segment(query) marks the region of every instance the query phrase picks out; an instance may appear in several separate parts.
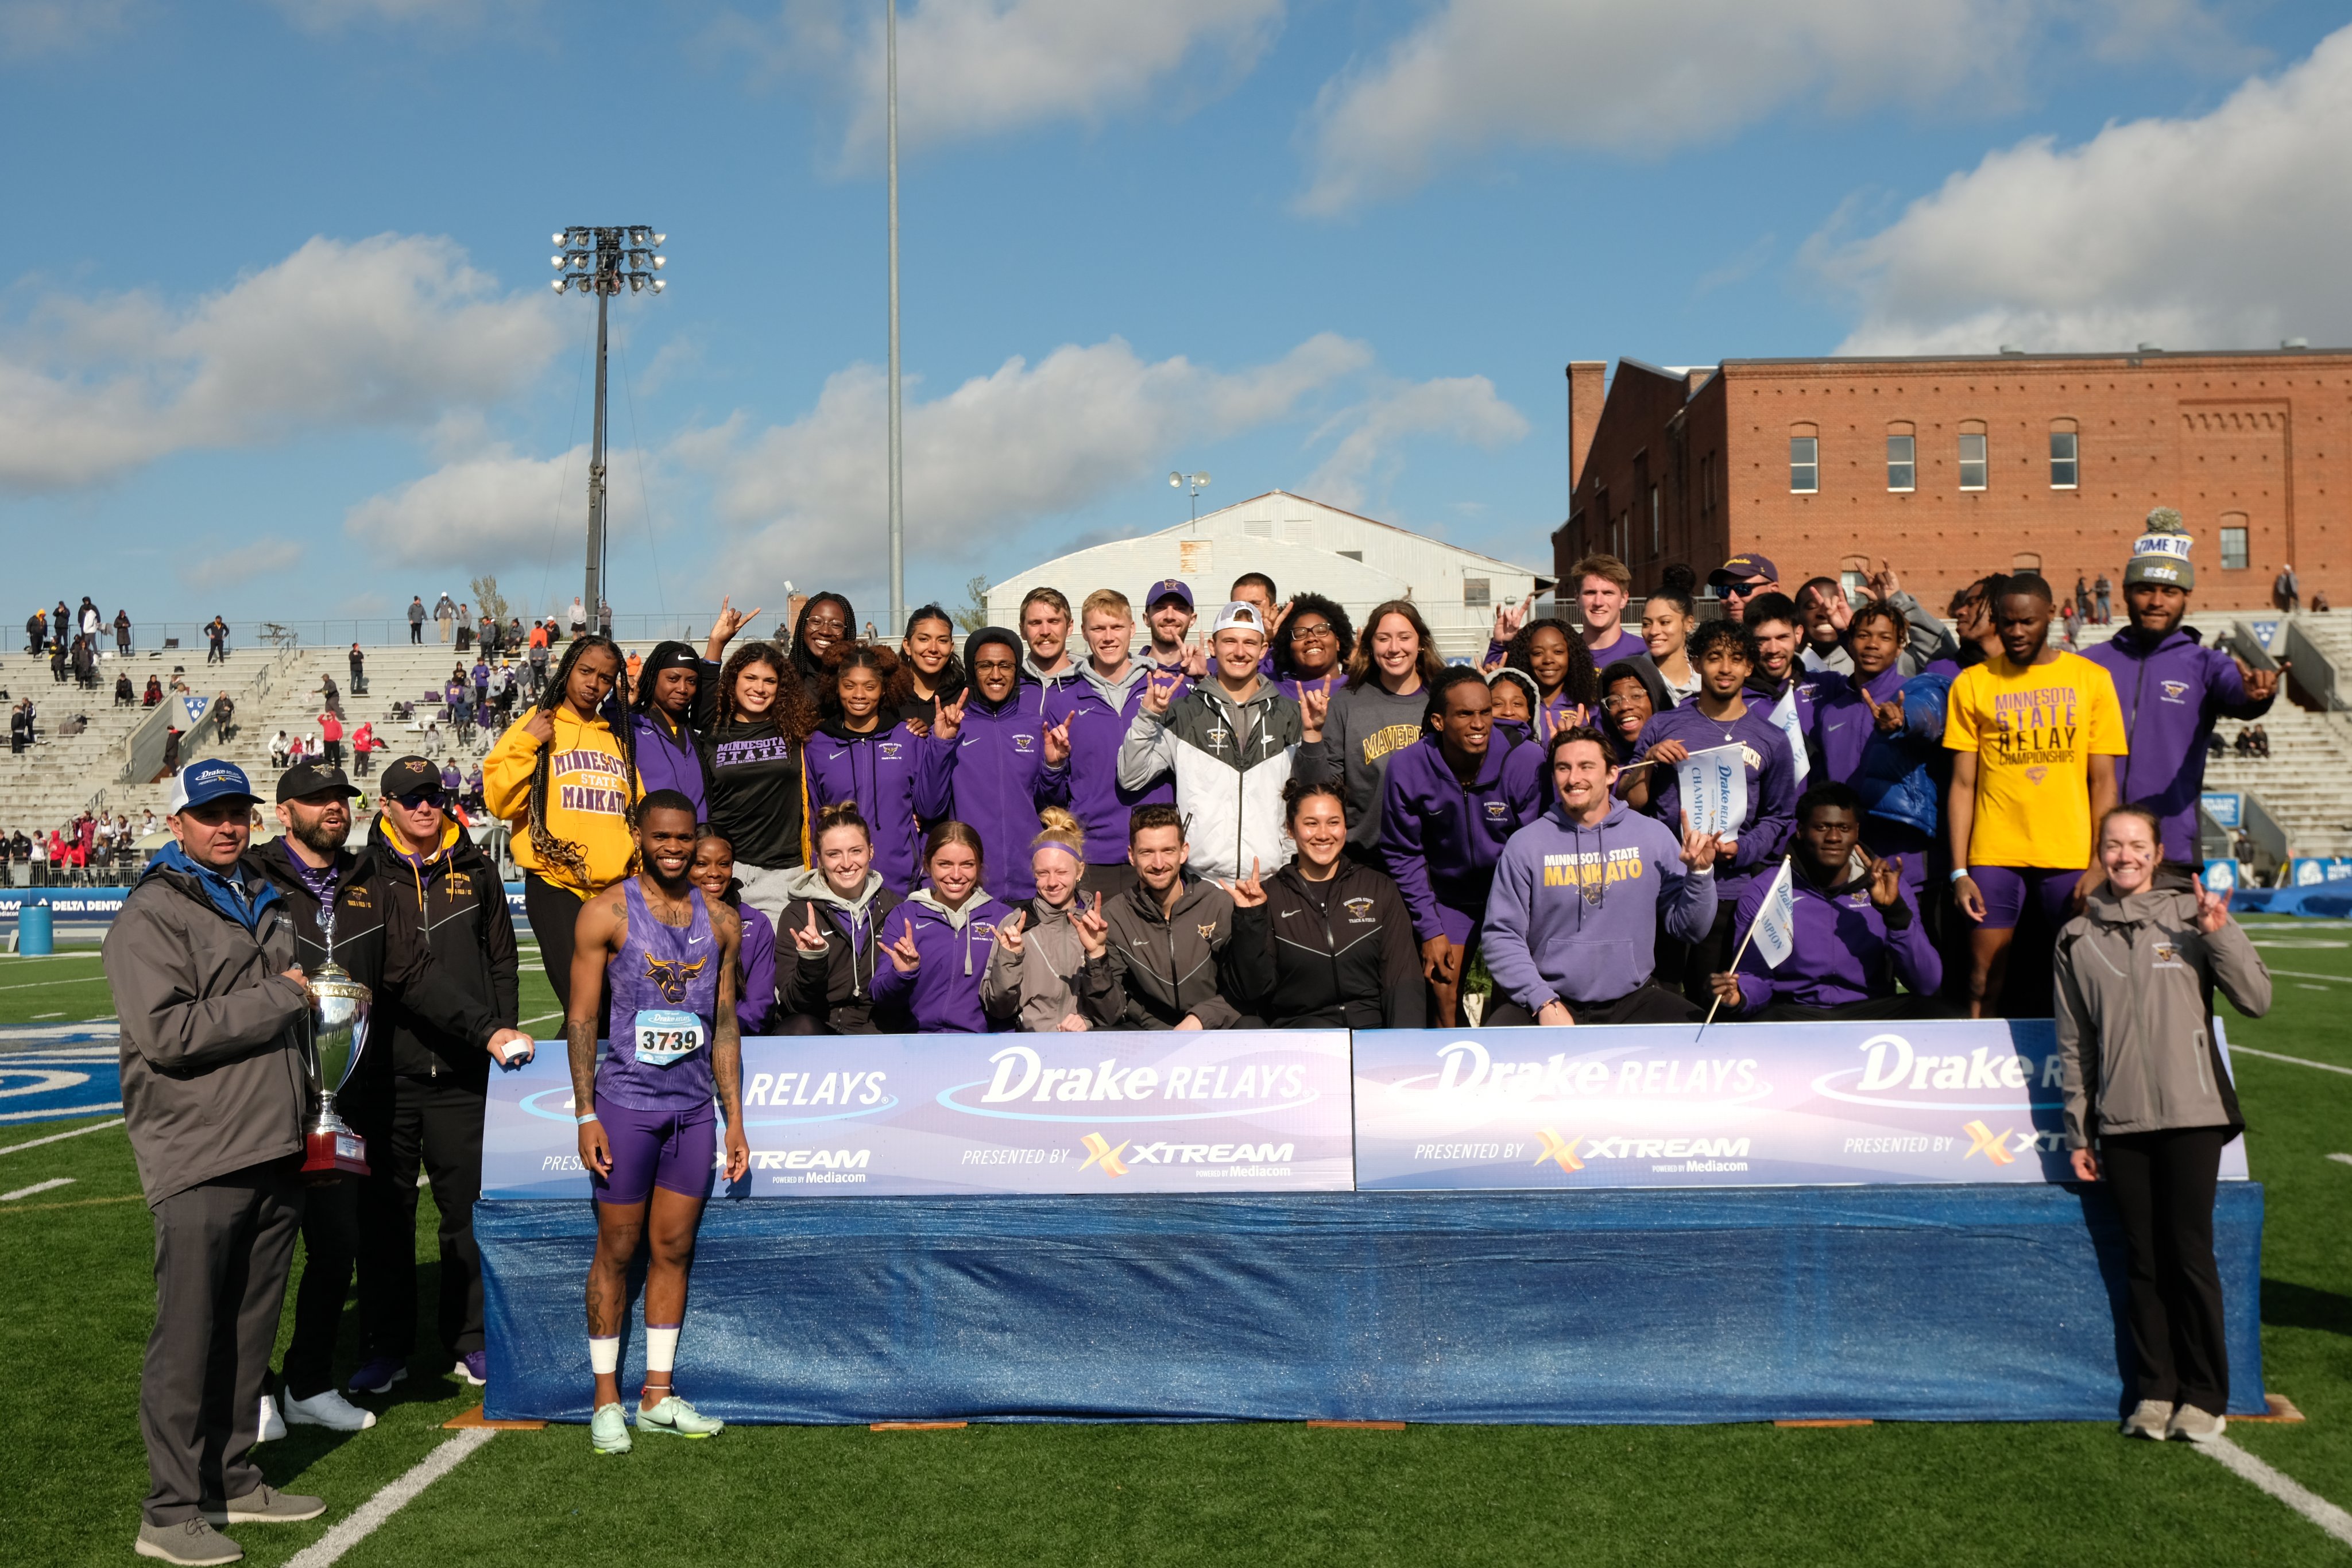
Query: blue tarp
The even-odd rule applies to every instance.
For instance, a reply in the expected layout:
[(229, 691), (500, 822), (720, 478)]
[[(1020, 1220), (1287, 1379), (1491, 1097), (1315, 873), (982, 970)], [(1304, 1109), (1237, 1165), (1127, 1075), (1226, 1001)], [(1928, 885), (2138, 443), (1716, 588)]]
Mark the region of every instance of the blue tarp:
[[(2120, 1235), (2104, 1193), (2054, 1185), (1144, 1198), (858, 1198), (712, 1204), (705, 1216), (679, 1353), (677, 1386), (703, 1410), (735, 1421), (823, 1424), (892, 1419), (1366, 1419), (1508, 1423), (1686, 1423), (1776, 1418), (2109, 1419), (2122, 1409), (2126, 1367)], [(587, 1202), (483, 1202), (475, 1212), (487, 1282), (490, 1417), (585, 1421), (591, 1410), (582, 1301), (594, 1226)], [(2257, 1317), (2263, 1189), (2224, 1182), (2216, 1218), (2237, 1412), (2263, 1409)], [(642, 1378), (642, 1313), (627, 1331), (623, 1387)]]
[(2273, 889), (2240, 889), (2231, 894), (2231, 908), (2233, 914), (2288, 915), (2341, 919), (2352, 915), (2352, 882), (2340, 881)]

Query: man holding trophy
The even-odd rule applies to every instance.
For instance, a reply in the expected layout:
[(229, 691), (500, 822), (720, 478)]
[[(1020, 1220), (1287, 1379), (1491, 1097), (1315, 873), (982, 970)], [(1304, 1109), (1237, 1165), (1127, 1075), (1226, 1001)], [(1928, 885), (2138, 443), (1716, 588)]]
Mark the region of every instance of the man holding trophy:
[(191, 762), (175, 777), (167, 823), (175, 841), (154, 856), (110, 930), (102, 957), (120, 1015), (123, 1114), (155, 1230), (157, 1313), (142, 1375), (141, 1420), (152, 1476), (135, 1549), (140, 1554), (183, 1565), (235, 1563), (243, 1553), (215, 1525), (301, 1521), (324, 1512), (322, 1500), (278, 1492), (249, 1458), (304, 1198), (301, 1171), (312, 1107), (314, 995), (297, 956), (297, 934), (283, 894), (240, 860), (249, 845), (248, 814), (257, 800), (245, 772), (225, 760)]

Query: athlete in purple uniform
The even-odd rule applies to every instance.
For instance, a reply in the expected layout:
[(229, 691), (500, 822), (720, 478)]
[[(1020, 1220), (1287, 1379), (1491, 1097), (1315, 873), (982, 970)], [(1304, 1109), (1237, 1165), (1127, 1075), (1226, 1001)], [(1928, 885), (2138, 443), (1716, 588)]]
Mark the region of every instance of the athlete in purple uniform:
[[(626, 1275), (642, 1239), (651, 1247), (645, 1291), (646, 1375), (637, 1410), (638, 1429), (699, 1438), (716, 1433), (724, 1423), (700, 1415), (672, 1391), (672, 1372), (694, 1244), (715, 1161), (713, 1093), (725, 1112), (726, 1176), (732, 1182), (747, 1173), (751, 1156), (742, 1129), (736, 986), (741, 925), (732, 909), (709, 901), (688, 880), (697, 836), (693, 808), (681, 793), (665, 789), (643, 798), (635, 831), (641, 870), (585, 904), (579, 916), (566, 1028), (575, 1104), (593, 1107), (579, 1114), (578, 1150), (595, 1187), (598, 1238), (586, 1287), (589, 1347), (595, 1385), (592, 1445), (597, 1453), (625, 1453), (632, 1446), (616, 1385), (621, 1332), (626, 1314)], [(608, 1055), (597, 1062), (597, 1019), (609, 991), (611, 1029)]]

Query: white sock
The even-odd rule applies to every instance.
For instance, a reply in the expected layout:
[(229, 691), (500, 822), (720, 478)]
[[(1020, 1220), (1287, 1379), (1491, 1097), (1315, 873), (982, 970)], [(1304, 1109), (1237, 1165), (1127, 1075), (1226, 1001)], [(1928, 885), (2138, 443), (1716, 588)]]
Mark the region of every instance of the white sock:
[(598, 1375), (616, 1374), (618, 1365), (620, 1341), (618, 1336), (601, 1337), (591, 1335), (588, 1342), (592, 1371)]
[[(667, 1375), (673, 1370), (679, 1329), (677, 1325), (657, 1326), (648, 1324), (646, 1331), (646, 1371), (648, 1381), (655, 1381), (657, 1375)], [(665, 1375), (658, 1380), (668, 1381)]]

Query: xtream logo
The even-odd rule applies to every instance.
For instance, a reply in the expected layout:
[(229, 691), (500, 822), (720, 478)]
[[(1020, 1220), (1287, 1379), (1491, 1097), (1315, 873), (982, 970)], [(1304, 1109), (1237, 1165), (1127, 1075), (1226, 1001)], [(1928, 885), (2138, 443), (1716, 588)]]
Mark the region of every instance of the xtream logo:
[(1125, 1142), (1113, 1145), (1098, 1132), (1087, 1134), (1080, 1143), (1087, 1154), (1080, 1170), (1097, 1167), (1112, 1179), (1129, 1175), (1135, 1165), (1201, 1166), (1194, 1174), (1204, 1179), (1217, 1179), (1238, 1175), (1286, 1175), (1295, 1154), (1295, 1143), (1183, 1144), (1163, 1141), (1142, 1144)]

